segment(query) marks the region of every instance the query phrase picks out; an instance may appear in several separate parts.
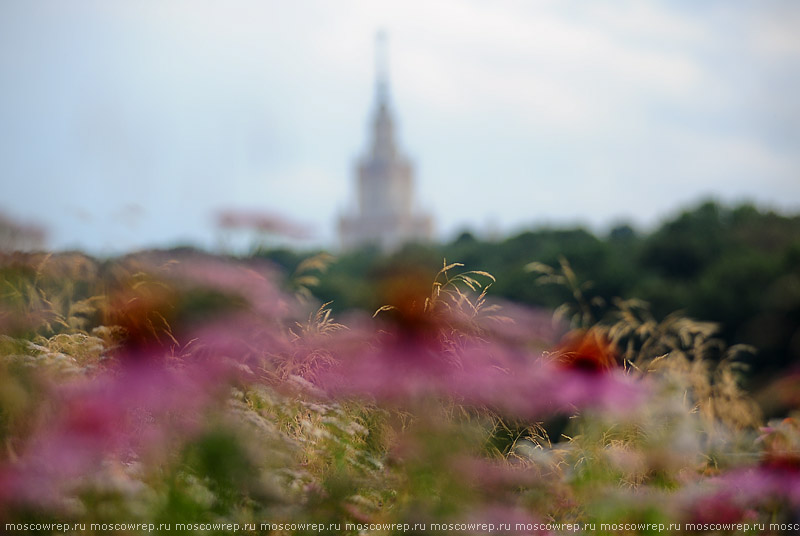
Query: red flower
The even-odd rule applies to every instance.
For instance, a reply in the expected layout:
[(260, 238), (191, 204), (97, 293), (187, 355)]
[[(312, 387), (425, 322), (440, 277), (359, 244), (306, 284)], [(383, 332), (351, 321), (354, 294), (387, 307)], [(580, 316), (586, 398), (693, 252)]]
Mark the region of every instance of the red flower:
[(596, 329), (591, 329), (572, 332), (566, 336), (565, 340), (557, 351), (558, 362), (568, 369), (597, 373), (608, 371), (616, 366), (618, 353), (615, 345)]

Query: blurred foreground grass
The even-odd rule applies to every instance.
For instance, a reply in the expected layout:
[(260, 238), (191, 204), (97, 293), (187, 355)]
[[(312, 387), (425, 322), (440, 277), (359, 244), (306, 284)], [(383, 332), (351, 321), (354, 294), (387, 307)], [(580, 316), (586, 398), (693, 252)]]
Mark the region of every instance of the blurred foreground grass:
[[(714, 326), (676, 315), (658, 319), (642, 301), (616, 300), (599, 316), (569, 264), (528, 266), (542, 281), (565, 286), (572, 298), (553, 321), (536, 312), (491, 303), (493, 275), (446, 264), (438, 274), (399, 271), (373, 291), (385, 301), (377, 314), (334, 319), (329, 306), (313, 301), (314, 279), (301, 269), (288, 282), (268, 264), (189, 253), (142, 253), (102, 263), (81, 255), (9, 254), (2, 259), (2, 302), (0, 312), (0, 516), (4, 523), (80, 523), (67, 534), (102, 534), (91, 523), (166, 523), (174, 533), (195, 531), (176, 524), (251, 523), (255, 533), (320, 533), (315, 529), (277, 527), (281, 523), (325, 523), (325, 533), (414, 533), (453, 533), (435, 523), (492, 523), (499, 534), (549, 533), (535, 524), (580, 523), (585, 534), (657, 534), (657, 527), (605, 530), (602, 524), (681, 524), (678, 533), (694, 533), (686, 524), (747, 523), (762, 534), (781, 533), (769, 525), (800, 523), (800, 427), (793, 409), (782, 419), (764, 424), (757, 405), (739, 388), (738, 349), (714, 338)], [(797, 379), (786, 375), (775, 392), (783, 407), (797, 408)], [(370, 530), (372, 524), (408, 523), (411, 529)], [(39, 527), (31, 533), (64, 533)], [(231, 533), (223, 528), (204, 531), (213, 534)], [(709, 525), (708, 534), (724, 533)]]

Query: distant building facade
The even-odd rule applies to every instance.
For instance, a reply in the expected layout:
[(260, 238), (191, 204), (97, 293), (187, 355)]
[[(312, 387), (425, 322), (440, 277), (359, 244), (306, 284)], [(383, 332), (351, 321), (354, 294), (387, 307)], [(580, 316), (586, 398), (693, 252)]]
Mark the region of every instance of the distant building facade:
[(374, 245), (385, 251), (390, 251), (408, 242), (426, 242), (431, 240), (433, 233), (433, 221), (431, 216), (418, 210), (415, 205), (413, 165), (407, 157), (401, 153), (397, 145), (394, 122), (389, 104), (388, 83), (384, 60), (381, 56), (381, 44), (379, 35), (377, 60), (376, 105), (372, 121), (371, 142), (368, 151), (357, 164), (355, 209), (351, 214), (343, 215), (339, 221), (339, 232), (342, 248), (346, 250), (369, 245)]

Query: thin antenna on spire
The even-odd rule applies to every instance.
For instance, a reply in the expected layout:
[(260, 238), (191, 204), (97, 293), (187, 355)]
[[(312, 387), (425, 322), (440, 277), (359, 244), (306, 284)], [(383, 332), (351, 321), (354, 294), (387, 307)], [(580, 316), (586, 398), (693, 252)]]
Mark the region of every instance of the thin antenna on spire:
[(387, 103), (388, 99), (388, 88), (389, 84), (388, 77), (388, 38), (385, 30), (381, 29), (376, 33), (375, 40), (375, 54), (376, 92), (379, 105)]

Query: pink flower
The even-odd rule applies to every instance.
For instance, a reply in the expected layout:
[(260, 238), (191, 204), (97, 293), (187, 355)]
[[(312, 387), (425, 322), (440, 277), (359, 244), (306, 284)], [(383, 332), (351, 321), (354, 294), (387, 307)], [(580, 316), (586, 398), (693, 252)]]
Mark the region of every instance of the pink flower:
[(226, 210), (218, 214), (217, 221), (220, 228), (233, 230), (237, 229), (250, 230), (255, 231), (293, 238), (308, 238), (311, 234), (310, 227), (291, 222), (285, 218), (274, 214), (259, 212), (250, 212), (238, 210)]
[(179, 436), (189, 436), (201, 421), (200, 416), (213, 400), (219, 400), (229, 375), (222, 364), (211, 362), (183, 363), (179, 370), (167, 367), (163, 361), (148, 359), (123, 360), (118, 370), (105, 372), (96, 377), (71, 383), (54, 388), (50, 397), (55, 410), (27, 440), (16, 463), (0, 468), (0, 504), (56, 504), (69, 489), (100, 469), (101, 464), (107, 460), (127, 461), (133, 459), (165, 455), (171, 440)]
[(421, 323), (421, 328), (405, 323), (395, 330), (390, 325), (378, 336), (347, 352), (336, 351), (342, 362), (322, 378), (322, 385), (335, 395), (361, 395), (396, 404), (414, 404), (431, 397), (448, 396), (472, 405), (491, 407), (503, 413), (524, 418), (539, 418), (550, 413), (573, 412), (578, 409), (591, 408), (618, 411), (634, 406), (644, 395), (643, 387), (619, 371), (598, 374), (593, 371), (565, 367), (523, 349), (474, 336), (461, 336), (454, 340), (437, 331), (437, 325)]

